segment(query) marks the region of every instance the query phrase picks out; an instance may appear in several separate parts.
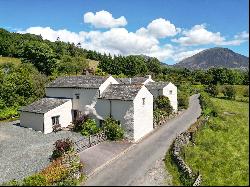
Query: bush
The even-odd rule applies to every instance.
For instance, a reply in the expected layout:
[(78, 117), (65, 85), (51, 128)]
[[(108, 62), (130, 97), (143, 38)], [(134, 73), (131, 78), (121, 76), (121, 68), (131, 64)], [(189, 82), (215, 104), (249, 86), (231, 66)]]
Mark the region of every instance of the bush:
[(58, 140), (54, 143), (55, 147), (55, 148), (52, 154), (52, 159), (56, 159), (62, 156), (66, 153), (74, 150), (73, 143), (69, 138), (65, 139)]
[(44, 176), (40, 174), (35, 174), (33, 175), (28, 177), (24, 179), (22, 185), (25, 186), (45, 186), (47, 185), (46, 180)]
[(158, 96), (155, 100), (154, 102), (156, 109), (164, 110), (168, 115), (172, 113), (173, 111), (173, 109), (170, 103), (170, 101), (168, 97), (162, 96)]
[(45, 179), (47, 184), (52, 184), (56, 182), (60, 181), (68, 176), (68, 171), (66, 167), (62, 165), (62, 159), (58, 159), (53, 161), (52, 162), (52, 163), (41, 172), (41, 175), (44, 176)]
[(73, 121), (74, 126), (73, 129), (75, 132), (79, 132), (83, 130), (84, 126), (84, 122), (88, 119), (89, 119), (89, 116), (85, 115), (83, 115), (79, 117), (80, 118)]
[(114, 140), (118, 140), (123, 139), (124, 135), (124, 130), (119, 126), (118, 121), (115, 120), (111, 118), (107, 118), (104, 122), (104, 131), (108, 139), (113, 141)]
[(89, 136), (97, 133), (101, 130), (100, 129), (97, 125), (95, 121), (96, 120), (91, 119), (87, 119), (84, 123), (83, 125), (83, 129), (81, 130), (81, 134), (84, 136)]
[(154, 123), (158, 124), (159, 122), (167, 116), (169, 115), (169, 114), (162, 110), (158, 109), (154, 110), (153, 113)]
[(214, 97), (215, 97), (219, 94), (219, 90), (217, 86), (213, 84), (206, 86), (205, 91), (206, 92), (210, 95)]
[(223, 87), (222, 92), (226, 98), (227, 97), (229, 99), (235, 99), (236, 93), (236, 91), (233, 86), (229, 85), (227, 85)]
[(178, 95), (178, 99), (177, 97), (178, 103), (178, 108), (181, 109), (187, 109), (189, 104), (189, 95), (188, 94), (184, 92), (180, 92)]
[(247, 86), (244, 91), (243, 96), (245, 97), (249, 97), (249, 87)]

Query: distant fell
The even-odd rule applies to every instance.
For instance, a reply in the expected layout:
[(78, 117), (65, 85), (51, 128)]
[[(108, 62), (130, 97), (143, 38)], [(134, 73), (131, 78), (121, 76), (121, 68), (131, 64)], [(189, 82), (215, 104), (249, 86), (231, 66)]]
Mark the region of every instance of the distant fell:
[(215, 67), (217, 68), (220, 67), (230, 68), (241, 69), (249, 69), (249, 58), (243, 55), (236, 53), (233, 51), (227, 48), (223, 48), (215, 47), (216, 48), (212, 48), (204, 50), (190, 57), (186, 58), (173, 66), (177, 67), (181, 67), (191, 69), (207, 69)]

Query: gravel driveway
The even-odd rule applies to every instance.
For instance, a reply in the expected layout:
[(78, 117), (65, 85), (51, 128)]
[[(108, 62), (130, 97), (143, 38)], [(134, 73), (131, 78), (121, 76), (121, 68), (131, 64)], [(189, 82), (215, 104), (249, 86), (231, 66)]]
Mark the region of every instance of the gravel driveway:
[(55, 133), (46, 134), (46, 135), (39, 132), (18, 126), (19, 121), (14, 121), (16, 122), (0, 123), (0, 184), (7, 181), (14, 179), (21, 179), (35, 172), (39, 171), (45, 167), (49, 164), (49, 157), (51, 156), (54, 142), (59, 139), (64, 138), (70, 137), (71, 140), (76, 141), (83, 137), (80, 134), (72, 132), (66, 131), (62, 131)]

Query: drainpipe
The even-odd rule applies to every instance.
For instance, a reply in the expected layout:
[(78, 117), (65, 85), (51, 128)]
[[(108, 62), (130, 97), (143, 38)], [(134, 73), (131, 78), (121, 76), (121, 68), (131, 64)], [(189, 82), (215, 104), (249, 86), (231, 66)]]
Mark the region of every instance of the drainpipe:
[(109, 100), (110, 106), (110, 114), (109, 115), (111, 119), (112, 116), (112, 104), (111, 100)]

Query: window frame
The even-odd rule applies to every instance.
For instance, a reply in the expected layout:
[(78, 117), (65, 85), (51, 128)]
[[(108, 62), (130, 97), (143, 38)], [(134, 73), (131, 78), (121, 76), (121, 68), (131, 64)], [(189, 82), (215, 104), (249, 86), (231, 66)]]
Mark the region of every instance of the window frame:
[(61, 124), (60, 123), (60, 119), (59, 121), (60, 117), (60, 115), (56, 115), (58, 116), (53, 116), (51, 117), (52, 121), (52, 126), (57, 125)]
[(80, 94), (75, 94), (76, 98), (74, 99), (80, 99)]

